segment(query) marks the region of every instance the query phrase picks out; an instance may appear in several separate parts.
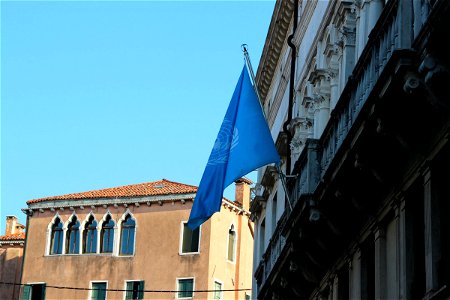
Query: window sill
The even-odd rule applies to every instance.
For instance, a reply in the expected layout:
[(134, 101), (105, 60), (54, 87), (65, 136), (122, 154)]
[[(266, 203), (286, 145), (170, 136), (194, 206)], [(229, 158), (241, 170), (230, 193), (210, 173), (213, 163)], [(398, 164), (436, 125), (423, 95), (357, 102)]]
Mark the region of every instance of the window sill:
[[(180, 256), (191, 256), (198, 255), (201, 253), (199, 252), (189, 252), (187, 253), (179, 253)], [(191, 298), (176, 298), (179, 299), (193, 299)]]
[(136, 254), (124, 255), (115, 255), (111, 253), (83, 253), (79, 254), (45, 254), (44, 257), (72, 257), (76, 256), (89, 257), (97, 256), (112, 257), (119, 257), (128, 258), (136, 256), (134, 255)]

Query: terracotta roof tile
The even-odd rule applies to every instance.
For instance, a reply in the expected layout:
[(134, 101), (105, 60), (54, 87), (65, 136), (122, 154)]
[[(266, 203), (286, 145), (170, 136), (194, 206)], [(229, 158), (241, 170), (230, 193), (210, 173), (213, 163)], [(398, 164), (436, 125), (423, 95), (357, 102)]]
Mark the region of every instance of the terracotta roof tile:
[(27, 204), (35, 203), (53, 200), (73, 200), (86, 199), (109, 198), (133, 197), (177, 194), (195, 193), (197, 190), (197, 186), (188, 185), (163, 179), (158, 181), (116, 187), (83, 192), (35, 199), (27, 201)]
[(25, 238), (25, 232), (21, 232), (19, 233), (11, 234), (0, 236), (0, 241), (9, 241), (24, 240)]

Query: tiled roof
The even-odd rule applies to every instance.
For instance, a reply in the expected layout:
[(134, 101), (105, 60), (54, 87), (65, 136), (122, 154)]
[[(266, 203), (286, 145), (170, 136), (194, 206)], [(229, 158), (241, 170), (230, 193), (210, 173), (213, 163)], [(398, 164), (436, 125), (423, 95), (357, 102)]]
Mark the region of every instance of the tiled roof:
[(25, 232), (21, 232), (19, 233), (11, 234), (0, 236), (0, 241), (13, 241), (24, 240), (25, 238)]
[(74, 200), (85, 199), (108, 198), (134, 197), (179, 194), (195, 193), (197, 190), (197, 186), (188, 185), (163, 179), (158, 181), (123, 186), (103, 189), (69, 194), (36, 199), (27, 201), (27, 204), (35, 203), (53, 200)]

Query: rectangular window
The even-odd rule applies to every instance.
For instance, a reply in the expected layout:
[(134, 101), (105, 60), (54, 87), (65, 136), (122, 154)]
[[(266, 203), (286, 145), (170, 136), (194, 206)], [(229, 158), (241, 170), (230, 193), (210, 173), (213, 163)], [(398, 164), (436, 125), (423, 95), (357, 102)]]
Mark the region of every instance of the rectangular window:
[(375, 299), (375, 247), (374, 242), (375, 238), (374, 238), (373, 234), (368, 236), (368, 238), (362, 243), (361, 248), (361, 283), (362, 295), (364, 299), (371, 300)]
[(127, 281), (126, 284), (126, 293), (125, 298), (126, 300), (143, 299), (144, 293), (144, 281)]
[(260, 227), (259, 238), (259, 256), (262, 257), (265, 252), (265, 218), (261, 223)]
[(177, 293), (176, 298), (179, 299), (192, 299), (193, 297), (194, 283), (194, 279), (192, 278), (184, 278), (182, 279), (178, 279), (177, 282)]
[(214, 284), (214, 300), (219, 300), (223, 299), (222, 288), (222, 283), (217, 281), (215, 281)]
[(348, 265), (344, 265), (338, 272), (338, 280), (337, 295), (337, 299), (349, 299), (349, 288), (350, 290), (349, 281), (349, 267)]
[(276, 193), (272, 200), (272, 235), (275, 232), (277, 224), (277, 195)]
[(46, 284), (44, 283), (41, 283), (37, 284), (28, 284), (24, 285), (23, 292), (23, 300), (41, 300), (45, 299), (45, 292)]
[(91, 300), (105, 300), (107, 291), (106, 292), (107, 286), (107, 282), (92, 282), (91, 285), (92, 290), (91, 291)]
[(188, 227), (186, 222), (183, 223), (182, 232), (182, 238), (181, 253), (197, 253), (199, 252), (200, 230), (201, 226), (198, 227), (194, 230), (192, 230)]

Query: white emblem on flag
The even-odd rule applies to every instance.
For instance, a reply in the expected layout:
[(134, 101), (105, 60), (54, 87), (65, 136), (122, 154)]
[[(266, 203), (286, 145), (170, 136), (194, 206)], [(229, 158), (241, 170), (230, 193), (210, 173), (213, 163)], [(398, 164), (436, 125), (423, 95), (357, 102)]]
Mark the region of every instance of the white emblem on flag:
[(215, 142), (209, 159), (208, 164), (209, 165), (223, 164), (227, 162), (229, 154), (239, 143), (239, 134), (238, 129), (234, 127), (230, 121), (224, 119), (221, 129)]

